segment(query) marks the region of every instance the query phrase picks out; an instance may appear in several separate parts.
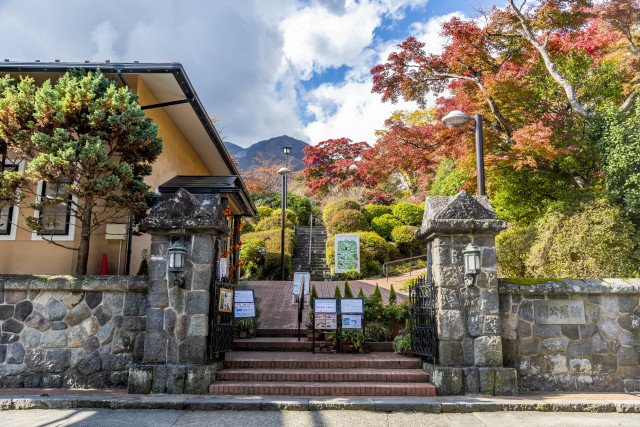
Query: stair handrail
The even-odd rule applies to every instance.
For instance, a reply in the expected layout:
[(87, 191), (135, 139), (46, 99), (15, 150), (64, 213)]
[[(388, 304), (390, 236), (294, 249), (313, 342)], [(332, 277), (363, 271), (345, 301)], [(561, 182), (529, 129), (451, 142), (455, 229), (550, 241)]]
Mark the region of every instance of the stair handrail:
[(310, 224), (309, 243), (308, 259), (309, 269), (311, 266), (312, 252), (313, 236), (312, 231), (313, 233), (313, 222), (314, 218), (312, 213), (311, 212), (310, 220)]
[[(428, 254), (423, 254), (425, 255), (421, 255), (392, 261), (385, 262), (383, 265), (383, 273), (384, 271), (386, 278), (387, 283), (388, 281), (388, 266), (392, 264), (399, 263), (406, 261), (413, 260), (413, 259), (426, 258)], [(409, 276), (411, 276), (411, 268), (409, 271)]]

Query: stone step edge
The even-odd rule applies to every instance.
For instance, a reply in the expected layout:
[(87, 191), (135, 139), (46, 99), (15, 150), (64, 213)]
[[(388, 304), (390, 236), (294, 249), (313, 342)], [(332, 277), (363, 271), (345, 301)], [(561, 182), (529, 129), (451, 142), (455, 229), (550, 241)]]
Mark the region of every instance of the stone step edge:
[(275, 395), (336, 396), (340, 395), (347, 396), (404, 396), (408, 397), (421, 396), (436, 396), (436, 387), (429, 383), (399, 383), (377, 382), (363, 382), (359, 383), (343, 382), (324, 383), (312, 382), (295, 383), (281, 382), (261, 382), (245, 381), (229, 382), (213, 383), (209, 388), (209, 393), (214, 394), (257, 395)]
[(332, 383), (341, 382), (359, 383), (364, 382), (420, 383), (429, 383), (429, 374), (419, 369), (398, 369), (394, 370), (370, 369), (351, 369), (347, 370), (333, 369), (247, 369), (223, 369), (216, 374), (216, 382), (226, 381), (287, 382), (328, 382)]
[(397, 363), (389, 364), (389, 361), (347, 361), (303, 360), (248, 360), (224, 360), (224, 369), (240, 369), (244, 368), (269, 369), (353, 369), (361, 368), (378, 369), (418, 369), (422, 366), (419, 361), (415, 362), (410, 360)]

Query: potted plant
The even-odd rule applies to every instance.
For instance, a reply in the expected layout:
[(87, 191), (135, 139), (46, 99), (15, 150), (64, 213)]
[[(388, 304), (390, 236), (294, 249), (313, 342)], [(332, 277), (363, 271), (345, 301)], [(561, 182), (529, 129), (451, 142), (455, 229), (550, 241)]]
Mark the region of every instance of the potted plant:
[(342, 342), (344, 351), (349, 351), (364, 352), (363, 344), (364, 342), (364, 335), (361, 329), (346, 329), (342, 331), (343, 340)]
[(253, 335), (254, 329), (254, 318), (235, 318), (235, 327), (238, 338), (246, 338)]
[(322, 339), (323, 337), (323, 331), (316, 331), (314, 335), (313, 329), (313, 325), (311, 322), (307, 322), (305, 326), (305, 331), (306, 335), (309, 340), (313, 340), (315, 334), (315, 340), (318, 341)]
[(411, 355), (411, 337), (408, 329), (405, 329), (402, 334), (399, 335), (394, 338), (394, 352), (400, 354)]

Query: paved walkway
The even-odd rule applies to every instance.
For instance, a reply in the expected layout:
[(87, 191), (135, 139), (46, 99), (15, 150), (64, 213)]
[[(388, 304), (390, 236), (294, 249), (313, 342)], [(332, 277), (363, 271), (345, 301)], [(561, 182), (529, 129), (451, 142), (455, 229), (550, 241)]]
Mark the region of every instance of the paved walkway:
[[(293, 281), (248, 281), (248, 288), (253, 289), (257, 298), (259, 298), (259, 305), (261, 312), (259, 329), (297, 329), (297, 305), (293, 303)], [(411, 277), (407, 274), (390, 278), (388, 283), (385, 278), (348, 281), (349, 285), (355, 297), (359, 292), (361, 287), (365, 296), (370, 296), (374, 291), (377, 283), (384, 301), (388, 301), (390, 285), (394, 283), (394, 289), (398, 290), (400, 284), (409, 278), (416, 277), (417, 272), (413, 272)], [(319, 297), (329, 298), (333, 297), (336, 285), (340, 288), (342, 294), (344, 295), (344, 281), (312, 281), (311, 284), (316, 286)], [(398, 302), (404, 301), (407, 295), (398, 291)], [(307, 308), (305, 305), (305, 312), (303, 318), (303, 324), (307, 319)]]

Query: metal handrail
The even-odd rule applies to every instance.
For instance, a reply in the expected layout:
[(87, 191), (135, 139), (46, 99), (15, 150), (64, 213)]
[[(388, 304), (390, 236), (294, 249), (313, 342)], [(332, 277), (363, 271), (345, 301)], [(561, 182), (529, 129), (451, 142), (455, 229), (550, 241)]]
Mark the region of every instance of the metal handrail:
[[(418, 256), (412, 257), (386, 262), (383, 265), (383, 273), (384, 271), (386, 278), (387, 283), (388, 281), (388, 266), (392, 264), (400, 263), (411, 260), (416, 259), (422, 258), (426, 258), (428, 254), (426, 254)], [(409, 271), (409, 276), (411, 276), (411, 268)]]
[(310, 219), (310, 224), (309, 243), (309, 251), (308, 258), (309, 264), (308, 262), (309, 268), (311, 265), (312, 253), (313, 233), (312, 235), (313, 227), (313, 214), (311, 214)]

